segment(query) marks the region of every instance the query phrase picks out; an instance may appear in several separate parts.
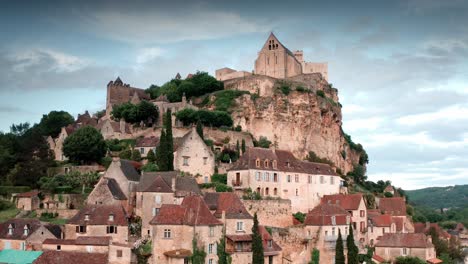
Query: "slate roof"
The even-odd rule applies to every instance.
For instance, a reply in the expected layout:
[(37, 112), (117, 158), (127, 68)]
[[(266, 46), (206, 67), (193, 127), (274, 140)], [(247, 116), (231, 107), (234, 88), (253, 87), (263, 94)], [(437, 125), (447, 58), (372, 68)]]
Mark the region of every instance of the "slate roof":
[(46, 224), (45, 227), (57, 238), (61, 238), (62, 234), (62, 229), (60, 225), (52, 224)]
[[(13, 218), (15, 219), (10, 219), (0, 224), (0, 239), (23, 240), (27, 238), (37, 230), (42, 224), (38, 219), (29, 219)], [(24, 227), (27, 226), (29, 230), (28, 235), (24, 236)], [(9, 226), (13, 227), (13, 231), (12, 235), (9, 235)]]
[(112, 178), (105, 178), (105, 180), (107, 184), (107, 186), (112, 195), (114, 199), (119, 200), (127, 200), (127, 198), (119, 186), (116, 180)]
[(135, 146), (136, 147), (157, 147), (155, 146), (159, 145), (159, 138), (154, 136), (150, 136), (152, 137), (145, 137), (137, 139)]
[[(67, 224), (82, 225), (108, 225), (127, 226), (127, 217), (125, 213), (124, 208), (120, 205), (88, 205), (83, 208), (74, 216), (67, 222)], [(110, 213), (114, 215), (114, 219), (112, 222), (109, 218)], [(85, 215), (89, 215), (89, 220), (85, 220)]]
[[(178, 176), (179, 172), (173, 171), (167, 172), (143, 172), (138, 187), (138, 192), (159, 192), (164, 193), (175, 192), (177, 196), (185, 196), (191, 194), (202, 194), (195, 179), (191, 177), (186, 177)], [(174, 177), (176, 179), (175, 186), (175, 190), (172, 190), (172, 180)]]
[(130, 181), (134, 181), (138, 182), (140, 179), (140, 175), (136, 169), (135, 166), (136, 165), (135, 162), (127, 160), (121, 159), (120, 160), (120, 167), (122, 171), (126, 178)]
[(387, 233), (379, 238), (375, 246), (378, 247), (396, 247), (419, 248), (425, 248), (434, 247), (432, 243), (428, 239), (428, 238), (425, 234), (415, 233)]
[(402, 197), (392, 197), (388, 198), (380, 198), (379, 205), (379, 210), (385, 214), (390, 214), (394, 216), (406, 216), (406, 204)]
[(317, 206), (313, 209), (307, 213), (304, 223), (305, 225), (322, 226), (329, 226), (333, 225), (332, 218), (334, 215), (335, 219), (335, 225), (348, 225), (349, 223), (346, 219), (351, 216), (348, 212), (341, 207), (337, 205), (333, 204), (322, 203)]
[(93, 264), (97, 264), (108, 263), (108, 255), (103, 253), (86, 253), (82, 252), (62, 251), (46, 251), (41, 255), (32, 264), (73, 264), (80, 263)]
[(154, 217), (150, 222), (150, 224), (155, 225), (182, 225), (197, 226), (218, 225), (222, 225), (222, 223), (212, 215), (208, 207), (201, 196), (195, 195), (185, 197), (181, 205), (173, 205), (163, 204), (160, 209), (159, 214)]
[(344, 194), (326, 195), (322, 198), (321, 203), (335, 204), (340, 206), (341, 207), (346, 210), (357, 210), (359, 207), (360, 203), (363, 198), (362, 194), (358, 193), (356, 194)]
[(210, 210), (214, 210), (214, 216), (221, 219), (223, 211), (225, 212), (225, 217), (228, 219), (254, 219), (246, 209), (242, 202), (239, 198), (235, 193), (227, 192), (222, 193), (207, 193), (204, 195), (204, 199)]
[[(259, 169), (273, 171), (280, 171), (296, 173), (302, 173), (318, 175), (327, 175), (338, 176), (328, 164), (311, 162), (298, 160), (290, 151), (282, 150), (265, 149), (265, 148), (254, 147), (252, 148), (248, 148), (239, 160), (235, 162), (230, 171), (238, 170)], [(260, 166), (256, 166), (256, 161), (260, 159)], [(276, 167), (272, 166), (274, 161), (277, 163)], [(268, 160), (268, 165), (265, 164), (265, 160)]]

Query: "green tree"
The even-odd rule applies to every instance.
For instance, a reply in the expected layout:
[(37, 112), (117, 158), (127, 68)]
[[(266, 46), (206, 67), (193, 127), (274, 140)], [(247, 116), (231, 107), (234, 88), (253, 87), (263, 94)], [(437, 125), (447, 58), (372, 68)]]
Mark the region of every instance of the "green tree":
[(206, 253), (204, 250), (199, 248), (198, 246), (197, 239), (195, 238), (193, 238), (192, 243), (193, 252), (191, 258), (191, 263), (194, 264), (203, 264), (205, 263)]
[(63, 151), (64, 155), (68, 157), (70, 161), (79, 163), (83, 164), (87, 164), (100, 161), (106, 152), (106, 144), (100, 132), (94, 128), (90, 126), (85, 126), (77, 130), (72, 134), (66, 138), (63, 147)]
[(425, 261), (420, 259), (420, 258), (409, 256), (405, 256), (407, 257), (397, 257), (395, 263), (398, 264), (426, 264), (426, 262)]
[(262, 136), (259, 137), (261, 138), (257, 141), (254, 141), (254, 146), (257, 147), (265, 148), (269, 148), (272, 143), (272, 142), (267, 139), (266, 137)]
[(156, 158), (153, 150), (151, 148), (148, 152), (147, 157), (146, 157), (149, 163), (151, 163), (155, 162), (155, 158)]
[[(345, 264), (345, 260), (343, 244), (343, 240), (341, 234), (340, 229), (338, 229), (338, 237), (336, 242), (335, 253), (335, 264)], [(348, 263), (350, 263), (349, 261), (348, 259)]]
[(263, 243), (261, 235), (259, 231), (259, 224), (257, 216), (257, 212), (254, 215), (254, 223), (252, 229), (252, 264), (263, 264), (264, 262), (264, 256)]
[(355, 245), (353, 232), (354, 232), (351, 224), (350, 222), (349, 229), (349, 233), (346, 240), (347, 248), (347, 254), (348, 264), (358, 264), (358, 247)]
[(246, 151), (246, 146), (245, 139), (242, 139), (241, 146), (242, 153), (243, 155)]
[(135, 161), (140, 161), (142, 160), (140, 151), (139, 151), (135, 149), (135, 150), (132, 151), (132, 155), (131, 159)]
[(153, 172), (158, 171), (158, 168), (156, 164), (152, 162), (148, 162), (148, 163), (143, 166), (142, 166), (141, 170), (145, 172)]
[(48, 115), (43, 115), (39, 124), (40, 129), (42, 134), (45, 136), (50, 136), (54, 138), (58, 136), (61, 130), (61, 128), (73, 123), (74, 122), (74, 118), (67, 112), (63, 111), (52, 111), (47, 114)]
[(237, 158), (238, 157), (240, 157), (241, 151), (240, 153), (241, 149), (240, 151), (240, 145), (239, 140), (237, 140), (236, 145)]
[(166, 111), (164, 126), (166, 131), (166, 135), (165, 140), (167, 156), (167, 165), (168, 171), (173, 171), (174, 169), (173, 164), (174, 156), (174, 152), (172, 126), (172, 115), (171, 110)]
[(196, 126), (196, 130), (199, 136), (203, 139), (204, 139), (203, 126), (200, 120), (198, 120)]
[(161, 131), (159, 147), (156, 153), (156, 164), (159, 170), (162, 171), (167, 171), (169, 170), (168, 163), (168, 154), (167, 139), (165, 129), (164, 131), (164, 127)]
[(225, 239), (225, 235), (223, 234), (222, 238), (220, 240), (217, 244), (217, 248), (218, 264), (229, 264), (231, 263), (231, 259), (230, 255), (226, 253), (225, 244), (226, 243)]
[(132, 155), (133, 153), (131, 149), (127, 149), (122, 151), (119, 153), (119, 156), (121, 159), (130, 160), (132, 159)]
[(310, 260), (309, 264), (319, 264), (320, 258), (320, 251), (316, 248), (315, 247), (312, 251), (311, 262)]

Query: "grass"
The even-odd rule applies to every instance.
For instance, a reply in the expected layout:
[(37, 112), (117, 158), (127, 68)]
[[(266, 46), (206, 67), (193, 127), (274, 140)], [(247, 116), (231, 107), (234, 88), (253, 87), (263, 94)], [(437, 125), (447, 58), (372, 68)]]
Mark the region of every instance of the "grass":
[(48, 222), (52, 224), (61, 225), (65, 225), (67, 223), (68, 219), (58, 218), (52, 218), (54, 219), (49, 219), (49, 221)]
[(225, 111), (227, 112), (230, 108), (234, 106), (234, 99), (244, 94), (249, 94), (249, 92), (247, 91), (231, 90), (223, 90), (214, 93), (215, 97), (214, 101), (215, 109), (219, 111)]
[(0, 222), (2, 223), (9, 219), (13, 218), (18, 214), (20, 210), (15, 207), (11, 207), (0, 211)]

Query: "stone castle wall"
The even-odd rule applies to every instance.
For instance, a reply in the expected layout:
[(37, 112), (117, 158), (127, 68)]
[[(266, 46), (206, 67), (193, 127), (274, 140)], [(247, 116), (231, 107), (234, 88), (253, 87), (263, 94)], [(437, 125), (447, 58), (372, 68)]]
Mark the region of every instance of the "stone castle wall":
[(279, 200), (243, 200), (244, 205), (251, 215), (252, 214), (257, 213), (258, 219), (260, 223), (265, 226), (281, 227), (285, 227), (293, 225), (293, 219), (290, 200)]

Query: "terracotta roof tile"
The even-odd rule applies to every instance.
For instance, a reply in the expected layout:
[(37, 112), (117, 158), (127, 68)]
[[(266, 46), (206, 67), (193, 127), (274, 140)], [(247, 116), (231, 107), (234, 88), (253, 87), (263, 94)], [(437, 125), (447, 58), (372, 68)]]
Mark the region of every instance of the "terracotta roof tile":
[(438, 235), (443, 238), (448, 239), (450, 238), (450, 234), (443, 229), (436, 223), (421, 223), (417, 222), (419, 223), (414, 223), (415, 234), (416, 233), (420, 233), (429, 234), (431, 228), (434, 228)]
[(415, 233), (387, 233), (378, 238), (377, 244), (376, 242), (376, 247), (397, 247), (418, 248), (426, 248), (433, 247), (433, 245), (425, 234)]
[(333, 225), (332, 217), (335, 217), (335, 225), (348, 225), (350, 220), (350, 214), (340, 206), (333, 204), (322, 203), (317, 206), (313, 209), (307, 213), (304, 223), (305, 225), (322, 226), (328, 226)]
[(260, 235), (262, 236), (264, 253), (265, 256), (269, 256), (276, 255), (280, 253), (282, 249), (272, 238), (268, 231), (267, 231), (265, 227), (260, 225), (258, 228)]
[(226, 235), (226, 238), (234, 242), (245, 241), (252, 241), (252, 235), (250, 234), (243, 234), (239, 235)]
[(36, 190), (31, 191), (22, 193), (20, 193), (16, 194), (15, 197), (20, 198), (31, 198), (37, 196), (40, 192)]
[(393, 197), (389, 198), (380, 198), (379, 205), (379, 210), (385, 214), (390, 214), (394, 216), (406, 216), (406, 205), (404, 199), (400, 197)]
[(371, 222), (373, 226), (380, 227), (390, 227), (393, 221), (392, 220), (392, 216), (390, 215), (379, 215), (375, 216), (369, 217)]
[(384, 258), (378, 255), (374, 254), (372, 257), (372, 259), (373, 259), (379, 262), (383, 262), (386, 260)]
[(251, 219), (253, 218), (247, 210), (242, 202), (239, 198), (235, 193), (227, 192), (222, 193), (207, 193), (204, 195), (204, 199), (207, 205), (209, 206), (210, 210), (214, 210), (214, 216), (218, 218), (222, 217), (223, 210), (227, 219)]
[(107, 236), (103, 237), (95, 236), (80, 236), (75, 239), (48, 239), (44, 240), (43, 244), (45, 245), (49, 244), (50, 245), (98, 245), (105, 246), (109, 245), (111, 239), (112, 238)]
[(65, 251), (46, 251), (33, 262), (33, 264), (75, 264), (77, 263), (96, 264), (108, 263), (108, 255), (100, 253), (88, 253)]
[[(123, 207), (120, 205), (88, 205), (83, 208), (74, 216), (66, 224), (83, 225), (108, 225), (127, 226), (127, 217)], [(110, 220), (110, 214), (114, 215), (114, 220)], [(87, 214), (89, 216), (89, 220), (85, 220)]]
[(404, 219), (400, 217), (393, 217), (392, 215), (392, 222), (395, 223), (396, 231), (398, 232), (402, 232), (404, 228)]
[(363, 197), (361, 193), (356, 193), (358, 194), (344, 194), (326, 195), (322, 198), (321, 203), (335, 204), (341, 206), (343, 209), (348, 210), (357, 210)]
[(139, 138), (136, 142), (135, 147), (157, 147), (155, 146), (159, 145), (159, 138), (154, 136), (150, 137)]
[[(36, 219), (29, 219), (13, 218), (15, 219), (10, 219), (0, 224), (0, 239), (4, 239), (23, 240), (30, 236), (33, 233), (42, 225), (40, 221)], [(24, 228), (26, 225), (29, 230), (28, 235), (24, 235)], [(9, 231), (10, 226), (12, 229), (12, 233), (10, 236)]]

